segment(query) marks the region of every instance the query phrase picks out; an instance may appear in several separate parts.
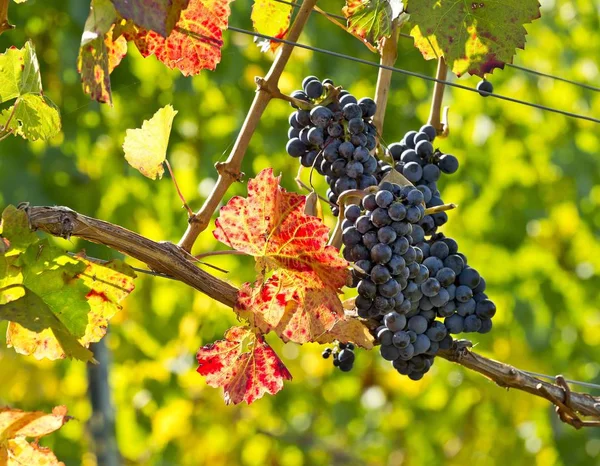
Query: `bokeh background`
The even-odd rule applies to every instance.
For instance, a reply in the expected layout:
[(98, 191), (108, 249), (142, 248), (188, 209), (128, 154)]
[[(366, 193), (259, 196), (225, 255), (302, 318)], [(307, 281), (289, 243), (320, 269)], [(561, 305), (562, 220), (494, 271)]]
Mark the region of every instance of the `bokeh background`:
[[(195, 353), (199, 346), (216, 340), (236, 321), (232, 311), (180, 283), (141, 275), (123, 310), (112, 321), (106, 341), (113, 360), (109, 376), (116, 413), (117, 441), (126, 465), (464, 465), (600, 465), (600, 430), (576, 430), (559, 422), (548, 402), (517, 391), (505, 391), (477, 374), (440, 359), (419, 383), (398, 375), (374, 352), (359, 351), (354, 371), (343, 375), (320, 357), (320, 345), (287, 345), (268, 337), (295, 378), (276, 396), (267, 396), (251, 405), (225, 406), (220, 390), (209, 388), (195, 370)], [(492, 333), (472, 337), (478, 352), (521, 368), (600, 384), (600, 125), (449, 88), (444, 101), (450, 106), (451, 136), (439, 144), (443, 150), (459, 156), (460, 172), (440, 182), (444, 199), (459, 204), (445, 228), (484, 276), (498, 309)], [(79, 43), (89, 4), (80, 0), (57, 2), (30, 0), (22, 5), (10, 4), (10, 19), (18, 28), (0, 36), (0, 51), (32, 38), (37, 48), (45, 91), (61, 109), (64, 132), (49, 143), (32, 143), (12, 137), (0, 142), (0, 206), (26, 201), (39, 205), (66, 205), (80, 212), (114, 222), (156, 240), (178, 241), (187, 223), (169, 176), (153, 183), (127, 166), (121, 148), (126, 128), (137, 127), (163, 105), (170, 103), (177, 109), (168, 155), (189, 204), (198, 209), (215, 181), (214, 163), (226, 158), (254, 95), (254, 76), (266, 74), (273, 57), (260, 52), (250, 37), (226, 31), (222, 62), (217, 69), (189, 79), (167, 69), (153, 57), (143, 59), (134, 47), (112, 76), (114, 107), (93, 103), (82, 92), (76, 66)], [(84, 363), (67, 361), (36, 361), (4, 347), (5, 323), (0, 325), (0, 404), (36, 411), (64, 403), (76, 419), (44, 440), (68, 466), (97, 464), (86, 424), (91, 414)], [(515, 56), (518, 64), (564, 77), (600, 85), (600, 3), (596, 0), (542, 0), (542, 18), (527, 26), (527, 47)], [(508, 68), (491, 76), (496, 92), (528, 101), (600, 117), (600, 93)], [(296, 160), (285, 155), (288, 105), (276, 100), (270, 104), (247, 151), (243, 169), (249, 177), (268, 166), (283, 174), (283, 184), (295, 191)], [(296, 50), (280, 82), (283, 91), (292, 92), (308, 74), (332, 78), (358, 96), (373, 96), (377, 69), (302, 50)], [(427, 120), (432, 83), (394, 74), (383, 138), (390, 144)], [(355, 39), (315, 13), (300, 41), (374, 61), (376, 57)], [(253, 279), (253, 260), (236, 256), (219, 256), (210, 261), (232, 272), (223, 277), (237, 284)], [(436, 63), (424, 61), (409, 39), (400, 39), (398, 67), (433, 75)], [(120, 256), (105, 248), (75, 239), (59, 243), (73, 251), (85, 248), (89, 255), (106, 259)], [(250, 2), (234, 1), (230, 24), (249, 29)], [(221, 248), (208, 229), (197, 242), (197, 252)], [(321, 8), (340, 13), (341, 1), (322, 0)], [(227, 196), (246, 193), (244, 183), (231, 187)], [(479, 78), (461, 78), (460, 83), (474, 87)], [(315, 185), (324, 193), (324, 181)]]

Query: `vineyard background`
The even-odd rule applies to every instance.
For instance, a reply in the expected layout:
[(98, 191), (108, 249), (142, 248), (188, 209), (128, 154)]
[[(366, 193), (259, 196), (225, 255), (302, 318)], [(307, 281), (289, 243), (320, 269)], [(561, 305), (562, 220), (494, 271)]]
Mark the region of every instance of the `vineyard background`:
[[(236, 319), (225, 307), (179, 283), (144, 275), (111, 324), (107, 344), (114, 360), (110, 370), (119, 447), (128, 464), (178, 465), (191, 464), (374, 464), (495, 464), (584, 465), (600, 463), (600, 434), (594, 429), (578, 431), (560, 422), (547, 402), (516, 391), (505, 392), (480, 376), (441, 359), (421, 382), (412, 382), (392, 371), (376, 352), (359, 351), (355, 370), (344, 375), (320, 358), (320, 345), (311, 344), (300, 347), (268, 338), (295, 378), (281, 393), (250, 405), (224, 406), (220, 391), (208, 387), (197, 373), (194, 355), (198, 347), (219, 338)], [(493, 333), (474, 337), (478, 352), (525, 369), (599, 383), (600, 288), (600, 185), (598, 125), (449, 88), (444, 101), (450, 105), (450, 137), (440, 145), (460, 159), (459, 173), (441, 182), (444, 199), (458, 204), (444, 230), (456, 239), (486, 280), (490, 294), (499, 308)], [(63, 133), (48, 143), (31, 143), (11, 137), (0, 145), (0, 204), (67, 205), (81, 213), (109, 220), (156, 240), (178, 241), (186, 225), (186, 216), (168, 178), (155, 183), (140, 176), (124, 162), (121, 146), (126, 129), (137, 126), (168, 102), (178, 111), (168, 155), (187, 201), (196, 209), (211, 189), (216, 161), (225, 159), (253, 97), (255, 75), (264, 76), (273, 57), (254, 46), (250, 37), (226, 31), (222, 62), (215, 71), (187, 79), (151, 58), (143, 59), (134, 48), (112, 75), (114, 108), (98, 105), (83, 94), (76, 68), (77, 52), (89, 4), (72, 0), (62, 6), (31, 0), (11, 8), (10, 19), (18, 28), (0, 35), (0, 51), (31, 38), (37, 46), (45, 92), (62, 109)], [(43, 441), (68, 465), (94, 465), (86, 422), (91, 414), (84, 363), (40, 361), (18, 355), (4, 346), (5, 323), (0, 323), (1, 403), (37, 411), (64, 403), (77, 419)], [(599, 83), (600, 7), (599, 2), (542, 1), (542, 18), (529, 25), (527, 49), (518, 53), (515, 63), (584, 82)], [(600, 115), (600, 93), (507, 68), (490, 77), (496, 93), (594, 116)], [(289, 106), (280, 100), (271, 102), (250, 145), (243, 168), (248, 177), (271, 165), (287, 188), (295, 190), (296, 161), (284, 154)], [(303, 76), (329, 77), (358, 96), (373, 96), (377, 69), (297, 49), (279, 82), (283, 93), (299, 88)], [(389, 144), (427, 120), (432, 83), (394, 74), (383, 138)], [(314, 13), (299, 41), (370, 60), (377, 59), (359, 42)], [(237, 284), (254, 279), (253, 259), (239, 256), (222, 256), (209, 261), (230, 271), (226, 278)], [(436, 63), (424, 61), (409, 39), (400, 39), (397, 66), (433, 76)], [(118, 256), (109, 249), (75, 240), (59, 242), (62, 247), (104, 259)], [(251, 29), (248, 2), (233, 2), (230, 25)], [(205, 249), (222, 248), (207, 229), (196, 243)], [(318, 4), (326, 11), (340, 12), (340, 2), (324, 1)], [(238, 183), (228, 193), (245, 194), (246, 186)], [(479, 79), (472, 77), (459, 81), (473, 87)], [(315, 178), (316, 187), (324, 193), (325, 182)]]

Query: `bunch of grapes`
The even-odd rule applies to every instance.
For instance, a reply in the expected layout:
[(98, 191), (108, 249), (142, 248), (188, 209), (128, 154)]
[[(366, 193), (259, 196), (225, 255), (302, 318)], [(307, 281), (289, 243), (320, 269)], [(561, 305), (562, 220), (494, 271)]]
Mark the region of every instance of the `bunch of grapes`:
[[(292, 92), (292, 97), (314, 105), (311, 110), (301, 109), (292, 104), (297, 109), (289, 117), (290, 128), (288, 132), (289, 140), (285, 148), (289, 155), (299, 158), (302, 165), (306, 167), (314, 167), (326, 180), (329, 185), (327, 196), (331, 203), (336, 204), (339, 196), (343, 191), (354, 189), (365, 189), (378, 183), (375, 175), (379, 168), (377, 161), (373, 154), (376, 147), (376, 130), (371, 120), (376, 110), (376, 103), (371, 98), (363, 98), (359, 100), (347, 91), (334, 89), (332, 80), (321, 81), (312, 75), (302, 81), (303, 90)], [(339, 215), (339, 207), (331, 207), (335, 216)]]
[[(455, 156), (443, 153), (432, 145), (436, 136), (436, 129), (431, 125), (425, 125), (418, 131), (408, 131), (400, 142), (391, 144), (388, 148), (389, 154), (395, 163), (395, 169), (401, 173), (423, 193), (427, 207), (434, 207), (444, 204), (438, 189), (437, 183), (442, 173), (451, 174), (456, 172), (459, 164)], [(434, 234), (438, 228), (447, 222), (448, 217), (445, 211), (425, 216), (420, 223), (427, 236)]]
[(438, 351), (449, 348), (453, 342), (450, 334), (479, 331), (486, 334), (491, 328), (491, 318), (495, 313), (495, 307), (485, 294), (485, 283), (476, 270), (467, 265), (465, 256), (459, 253), (456, 241), (438, 234), (426, 241), (424, 230), (420, 224), (425, 215), (425, 197), (422, 191), (412, 186), (403, 187), (383, 181), (376, 191), (365, 196), (359, 205), (351, 205), (346, 208), (342, 240), (345, 247), (343, 253), (345, 258), (354, 263), (353, 273), (358, 293), (355, 304), (358, 316), (377, 321), (376, 337), (381, 345), (380, 352), (383, 358), (391, 362), (398, 372), (417, 381), (429, 370)]
[(323, 351), (322, 356), (325, 359), (332, 357), (334, 367), (338, 367), (342, 372), (349, 372), (353, 367), (355, 359), (355, 355), (354, 351), (355, 347), (353, 343), (349, 342), (347, 343), (339, 342), (332, 348), (328, 347)]

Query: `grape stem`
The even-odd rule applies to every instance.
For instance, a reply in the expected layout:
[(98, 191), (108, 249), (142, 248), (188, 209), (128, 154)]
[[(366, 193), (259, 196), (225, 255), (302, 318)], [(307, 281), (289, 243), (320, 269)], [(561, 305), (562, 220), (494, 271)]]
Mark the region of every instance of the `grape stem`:
[(442, 81), (447, 80), (447, 65), (443, 57), (439, 57), (436, 75), (437, 82), (435, 82), (428, 124), (432, 125), (436, 130), (438, 137), (444, 138), (448, 136), (449, 132), (448, 115), (449, 107), (444, 108), (443, 122), (441, 119), (443, 95), (444, 95), (445, 85)]
[(349, 204), (358, 204), (362, 198), (363, 198), (369, 193), (377, 189), (377, 187), (371, 187), (364, 190), (349, 190), (342, 192), (338, 198), (339, 213), (336, 224), (329, 241), (328, 245), (336, 247), (339, 251), (342, 245), (342, 226), (345, 207)]
[[(376, 86), (375, 96), (376, 112), (373, 118), (373, 122), (377, 131), (377, 138), (379, 143), (380, 136), (383, 134), (383, 126), (388, 98), (391, 85), (391, 81), (393, 72), (389, 69), (379, 68)], [(382, 39), (380, 64), (387, 67), (393, 67), (397, 58), (397, 49), (399, 32), (400, 28), (398, 23), (399, 19), (397, 18), (392, 23), (391, 35)]]
[(457, 206), (456, 204), (450, 203), (432, 207), (425, 209), (425, 215), (429, 215), (442, 212), (448, 211), (456, 208)]
[[(233, 183), (242, 179), (241, 165), (251, 139), (266, 108), (273, 96), (264, 89), (259, 88), (254, 99), (240, 132), (226, 161), (217, 163), (215, 167), (219, 175), (216, 184), (200, 210), (189, 218), (187, 229), (179, 242), (178, 246), (185, 251), (190, 253), (194, 244), (200, 233), (208, 227), (212, 216), (229, 188)], [(265, 82), (272, 88), (277, 88), (279, 80), (294, 48), (293, 44), (285, 43), (279, 50), (278, 54), (265, 78)], [(291, 42), (296, 42), (309, 18), (317, 0), (304, 0), (297, 14), (287, 38)]]
[[(110, 247), (144, 263), (152, 270), (182, 282), (229, 307), (234, 307), (239, 289), (222, 280), (195, 266), (196, 259), (181, 248), (169, 242), (156, 242), (114, 224), (80, 214), (66, 207), (57, 206), (49, 207), (31, 206), (24, 204), (21, 208), (26, 211), (32, 230), (40, 230), (58, 237), (67, 238), (74, 236)], [(487, 358), (472, 351), (469, 344), (458, 341), (449, 350), (439, 351), (439, 356), (483, 375), (502, 387), (520, 390), (545, 399), (557, 406), (561, 420), (577, 428), (591, 426), (598, 426), (600, 419), (600, 397), (569, 390), (558, 379), (556, 384), (545, 382), (510, 365)], [(359, 320), (372, 331), (378, 324), (370, 320)], [(580, 420), (579, 415), (593, 417), (593, 421)], [(353, 194), (360, 197), (358, 193)]]
[(0, 0), (0, 34), (5, 31), (15, 28), (15, 26), (9, 23), (8, 18), (8, 9), (10, 0)]

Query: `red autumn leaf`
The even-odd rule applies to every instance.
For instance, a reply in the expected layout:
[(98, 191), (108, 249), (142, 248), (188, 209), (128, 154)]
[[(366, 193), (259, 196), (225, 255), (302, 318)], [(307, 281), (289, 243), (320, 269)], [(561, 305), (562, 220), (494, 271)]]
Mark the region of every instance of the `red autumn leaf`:
[(249, 404), (263, 396), (267, 392), (273, 395), (282, 389), (284, 380), (291, 380), (292, 376), (279, 358), (263, 337), (254, 333), (249, 328), (237, 327), (232, 327), (225, 334), (225, 340), (218, 341), (200, 348), (197, 354), (197, 358), (199, 365), (197, 371), (206, 378), (207, 384), (213, 387), (222, 387), (224, 391), (225, 402), (237, 404), (243, 401)]
[(340, 311), (340, 301), (336, 291), (323, 286), (319, 286), (312, 288), (306, 284), (306, 274), (281, 271), (272, 276), (263, 284), (258, 283), (255, 288), (251, 288), (249, 282), (240, 289), (237, 302), (234, 310), (241, 316), (245, 318), (264, 333), (274, 330), (284, 341), (291, 341), (301, 344), (313, 341), (318, 337), (332, 329), (342, 315)]
[[(240, 296), (238, 311), (263, 331), (274, 330), (286, 340), (304, 343), (329, 330), (344, 313), (337, 293), (345, 285), (349, 275), (347, 262), (339, 256), (337, 249), (327, 244), (329, 230), (319, 218), (304, 214), (306, 197), (285, 191), (279, 184), (279, 177), (274, 177), (271, 169), (266, 169), (248, 183), (248, 198), (234, 197), (221, 209), (214, 234), (217, 239), (239, 251), (255, 256), (260, 269), (274, 271), (273, 276), (264, 283), (261, 275), (253, 291), (247, 286)], [(256, 320), (248, 313), (256, 313)]]
[(179, 69), (184, 76), (195, 75), (204, 69), (214, 70), (221, 58), (221, 48), (223, 44), (222, 31), (227, 28), (229, 15), (231, 11), (229, 5), (232, 0), (190, 0), (187, 8), (182, 11), (179, 19), (170, 34), (165, 38), (158, 33), (138, 25), (133, 25), (128, 28), (127, 33), (128, 40), (133, 40), (143, 57), (154, 55), (167, 66), (172, 69)]
[(182, 10), (187, 7), (189, 0), (111, 0), (115, 8), (123, 18), (131, 20), (136, 24), (142, 27), (155, 31), (164, 37), (168, 36), (179, 19)]

